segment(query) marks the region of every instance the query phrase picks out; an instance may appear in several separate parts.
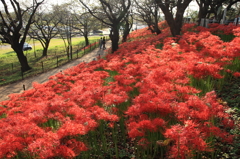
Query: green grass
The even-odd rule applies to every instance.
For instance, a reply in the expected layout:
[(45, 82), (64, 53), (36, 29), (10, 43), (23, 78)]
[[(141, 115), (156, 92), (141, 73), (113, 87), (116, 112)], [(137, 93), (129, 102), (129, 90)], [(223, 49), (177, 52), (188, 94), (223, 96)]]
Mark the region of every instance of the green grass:
[(233, 41), (232, 40), (236, 37), (232, 34), (226, 35), (227, 34), (218, 34), (216, 35), (220, 37), (222, 41), (227, 42)]
[[(37, 74), (48, 71), (49, 70), (57, 67), (66, 63), (70, 60), (67, 55), (63, 40), (61, 39), (52, 39), (48, 51), (48, 56), (44, 57), (42, 57), (42, 51), (43, 49), (40, 43), (36, 41), (34, 43), (31, 39), (31, 41), (27, 41), (33, 48), (32, 50), (24, 52), (28, 60), (29, 64), (32, 68), (30, 71), (24, 72), (24, 74), (21, 73), (20, 64), (18, 60), (15, 52), (9, 47), (0, 47), (0, 85), (3, 85), (11, 83), (22, 79), (23, 78), (36, 75)], [(72, 39), (73, 49), (73, 55), (72, 59), (76, 59), (79, 58), (84, 55), (84, 53), (90, 52), (90, 51), (95, 48), (93, 46), (92, 49), (80, 50), (84, 47), (85, 43), (84, 38), (80, 37), (81, 38), (77, 37)], [(90, 37), (89, 39), (90, 43), (93, 43), (98, 41), (99, 37)]]

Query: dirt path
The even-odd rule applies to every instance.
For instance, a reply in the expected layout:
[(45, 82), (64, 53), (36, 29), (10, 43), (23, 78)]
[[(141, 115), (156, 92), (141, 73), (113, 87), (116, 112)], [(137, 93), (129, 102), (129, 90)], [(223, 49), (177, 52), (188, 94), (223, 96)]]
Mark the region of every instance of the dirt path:
[[(8, 99), (8, 95), (14, 93), (21, 93), (23, 90), (23, 85), (24, 85), (26, 90), (31, 89), (32, 87), (32, 82), (44, 83), (44, 82), (48, 81), (48, 78), (53, 75), (57, 73), (73, 66), (75, 66), (84, 61), (85, 62), (90, 62), (94, 60), (96, 60), (99, 55), (99, 53), (101, 57), (107, 54), (107, 50), (100, 50), (98, 47), (91, 52), (87, 54), (81, 58), (74, 60), (62, 66), (56, 68), (44, 73), (33, 77), (27, 78), (21, 81), (0, 87), (0, 101), (3, 101)], [(109, 41), (107, 41), (106, 46), (106, 48), (110, 48), (111, 44), (111, 42)]]

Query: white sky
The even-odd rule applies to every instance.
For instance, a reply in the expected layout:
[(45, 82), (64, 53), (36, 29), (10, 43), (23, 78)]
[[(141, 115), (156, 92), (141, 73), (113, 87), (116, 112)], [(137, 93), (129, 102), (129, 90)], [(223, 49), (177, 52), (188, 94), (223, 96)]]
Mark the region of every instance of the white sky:
[[(61, 5), (59, 4), (70, 2), (75, 3), (79, 3), (79, 4), (81, 3), (77, 0), (45, 0), (46, 5), (49, 4), (56, 4)], [(194, 1), (192, 1), (189, 6), (190, 9), (193, 10), (198, 10), (198, 6), (196, 2)], [(30, 2), (30, 3), (33, 1), (29, 0), (23, 0), (21, 1)], [(2, 5), (0, 2), (0, 7), (2, 7)], [(93, 0), (87, 0), (89, 2)]]
[[(44, 10), (45, 8), (46, 10), (51, 8), (48, 8), (52, 5), (50, 4), (57, 4), (59, 5), (64, 3), (71, 2), (74, 4), (74, 3), (78, 3), (80, 6), (80, 2), (77, 0), (45, 0), (45, 5), (43, 5), (40, 7)], [(198, 10), (198, 6), (196, 2), (194, 1), (192, 1), (189, 6), (185, 11), (185, 15), (187, 14), (186, 12), (189, 11)], [(32, 5), (32, 0), (22, 0), (20, 1), (25, 1), (27, 5), (30, 2)], [(3, 7), (1, 3), (0, 4), (0, 9), (4, 9), (1, 7)], [(94, 0), (87, 0), (85, 1), (91, 2)], [(42, 0), (38, 0), (40, 1)]]
[[(46, 3), (55, 4), (60, 4), (72, 1), (70, 0), (45, 0)], [(80, 3), (80, 2), (79, 1), (79, 3)]]
[[(73, 1), (75, 0), (45, 0), (45, 2), (52, 4), (60, 4)], [(192, 1), (189, 6), (190, 9), (193, 10), (197, 10), (198, 8), (198, 6), (196, 2), (194, 1)], [(74, 3), (76, 3), (75, 1)], [(80, 3), (79, 1), (78, 3)]]

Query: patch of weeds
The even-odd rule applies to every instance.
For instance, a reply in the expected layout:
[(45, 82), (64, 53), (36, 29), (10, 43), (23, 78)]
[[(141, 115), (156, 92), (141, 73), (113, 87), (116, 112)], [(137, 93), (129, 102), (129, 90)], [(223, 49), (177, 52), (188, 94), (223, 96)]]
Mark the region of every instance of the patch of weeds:
[(217, 34), (219, 35), (216, 35), (220, 37), (222, 41), (227, 42), (233, 41), (232, 40), (236, 37), (232, 34), (227, 35), (225, 34)]
[(164, 45), (163, 43), (160, 43), (155, 46), (157, 49), (162, 49)]
[(229, 130), (230, 134), (234, 135), (235, 136), (234, 139), (233, 144), (229, 145), (223, 144), (220, 143), (221, 154), (223, 158), (231, 158), (236, 159), (240, 158), (240, 146), (239, 142), (240, 138), (240, 79), (239, 77), (237, 78), (235, 77), (230, 80), (225, 82), (225, 83), (221, 89), (217, 89), (216, 92), (218, 97), (222, 99), (222, 100), (231, 108), (227, 110), (227, 113), (231, 115), (231, 117), (235, 124), (235, 127)]
[(222, 88), (221, 90), (216, 90), (216, 92), (219, 98), (220, 98), (224, 101), (226, 101), (228, 106), (232, 108), (235, 108), (240, 109), (240, 78), (232, 78), (230, 81), (226, 82), (225, 83)]

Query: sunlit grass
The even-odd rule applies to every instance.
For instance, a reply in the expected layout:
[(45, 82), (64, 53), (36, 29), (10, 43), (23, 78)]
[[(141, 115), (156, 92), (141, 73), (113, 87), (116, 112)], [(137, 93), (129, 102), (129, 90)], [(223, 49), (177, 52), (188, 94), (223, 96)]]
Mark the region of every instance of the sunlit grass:
[[(33, 46), (32, 50), (24, 52), (28, 60), (30, 66), (33, 69), (23, 74), (24, 78), (27, 76), (30, 76), (38, 74), (59, 66), (64, 64), (71, 60), (69, 56), (67, 56), (66, 49), (64, 45), (64, 41), (61, 39), (52, 39), (52, 40), (49, 47), (47, 56), (46, 57), (42, 57), (42, 51), (43, 49), (40, 43), (40, 42), (35, 41), (31, 40), (26, 42)], [(0, 85), (1, 85), (13, 82), (19, 80), (23, 78), (22, 75), (19, 62), (15, 52), (10, 47), (2, 46), (0, 50)], [(83, 37), (76, 37), (72, 39), (73, 50), (72, 59), (76, 59), (80, 57), (85, 53), (86, 53), (92, 50), (88, 49), (84, 50), (80, 50), (85, 46), (85, 42)], [(91, 36), (93, 37), (89, 37), (89, 42), (92, 43), (98, 41), (99, 37), (95, 36)]]
[[(0, 58), (5, 57), (13, 56), (11, 54), (12, 52), (14, 57), (16, 55), (12, 48), (11, 48), (9, 44), (4, 44), (0, 45)], [(62, 39), (58, 38), (53, 38), (55, 39), (52, 39), (49, 46), (49, 50), (54, 49), (57, 47), (64, 47), (64, 41)], [(34, 53), (34, 49), (37, 50), (42, 50), (43, 48), (40, 42), (36, 40), (27, 40), (26, 42), (32, 46), (34, 48), (31, 50), (27, 52), (30, 53)], [(84, 42), (84, 37), (73, 37), (72, 40), (72, 44), (75, 45), (76, 45), (81, 42)], [(90, 39), (88, 40), (95, 40), (100, 38), (97, 36), (92, 36), (88, 38)], [(9, 47), (6, 47), (7, 46)]]

